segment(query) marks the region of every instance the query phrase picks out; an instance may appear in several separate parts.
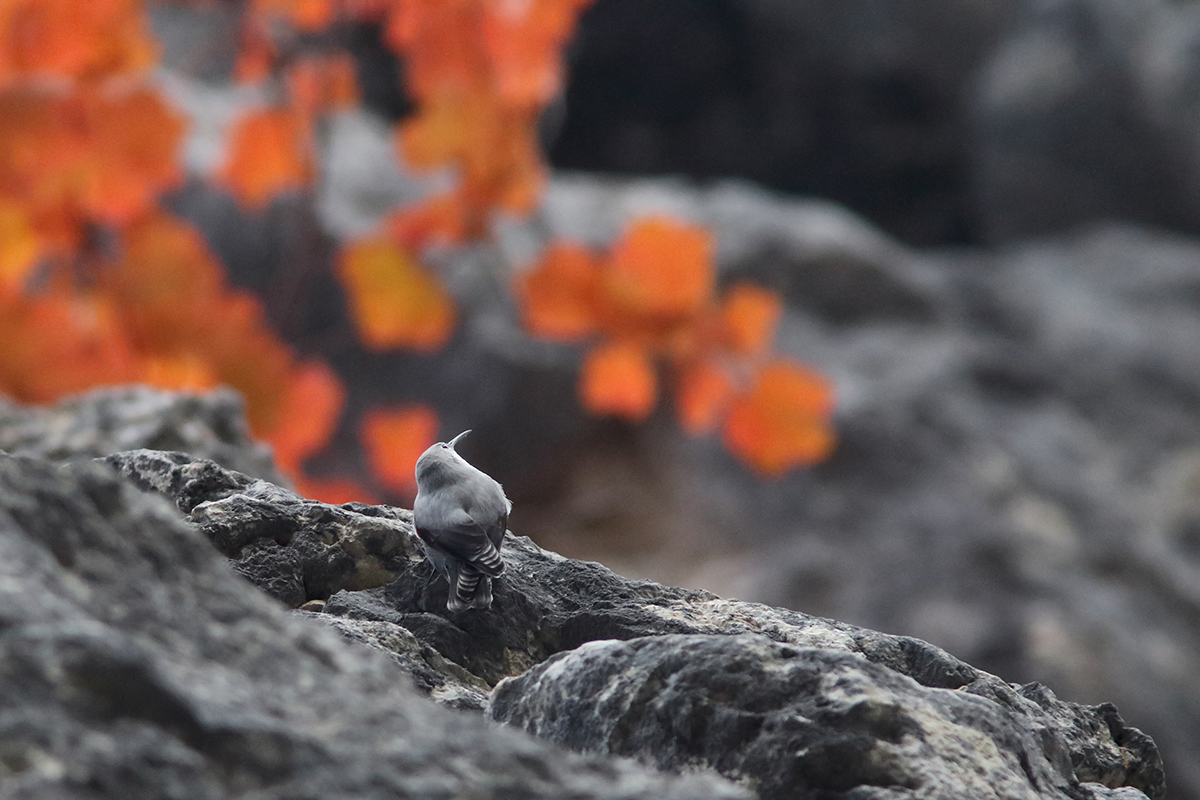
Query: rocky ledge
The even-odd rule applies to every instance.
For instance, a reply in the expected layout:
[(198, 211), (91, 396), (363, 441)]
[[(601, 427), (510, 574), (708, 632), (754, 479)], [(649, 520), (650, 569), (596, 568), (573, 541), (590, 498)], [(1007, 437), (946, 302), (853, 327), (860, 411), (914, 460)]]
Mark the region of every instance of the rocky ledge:
[(1011, 685), (919, 640), (889, 635), (803, 614), (620, 577), (597, 563), (568, 560), (511, 534), (502, 548), (508, 566), (489, 611), (446, 612), (446, 587), (424, 560), (407, 511), (385, 507), (319, 504), (268, 482), (181, 454), (139, 449), (65, 467), (35, 459), (0, 456), (0, 797), (472, 797), (1053, 798), (1164, 797), (1164, 774), (1152, 739), (1124, 723), (1113, 706), (1064, 703), (1041, 684)]

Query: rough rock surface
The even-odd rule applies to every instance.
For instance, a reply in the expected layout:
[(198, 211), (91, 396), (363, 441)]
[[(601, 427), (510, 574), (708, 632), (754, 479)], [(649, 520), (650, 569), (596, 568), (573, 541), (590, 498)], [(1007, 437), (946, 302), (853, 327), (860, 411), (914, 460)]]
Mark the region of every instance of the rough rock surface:
[(117, 452), (143, 448), (184, 451), (196, 458), (207, 458), (223, 466), (282, 485), (285, 481), (274, 465), (270, 448), (250, 438), (244, 415), (244, 401), (234, 392), (222, 389), (202, 395), (168, 392), (141, 386), (96, 389), (49, 406), (18, 405), (0, 396), (0, 451), (58, 461), (91, 459)]
[[(497, 685), (488, 713), (494, 718), (583, 752), (636, 756), (667, 770), (706, 766), (744, 782), (766, 800), (853, 792), (854, 797), (973, 798), (1073, 798), (1113, 796), (1107, 786), (1077, 783), (1068, 742), (1038, 706), (1019, 692), (1046, 692), (1035, 686), (1007, 693), (1003, 705), (971, 692), (926, 687), (895, 671), (850, 653), (780, 644), (760, 635), (734, 636), (663, 636), (589, 643)], [(1145, 786), (1142, 776), (1104, 774), (1093, 768), (1088, 775), (1140, 786), (1161, 797), (1161, 785)], [(1111, 761), (1109, 766), (1118, 771), (1126, 765)]]
[(581, 758), (517, 732), (482, 725), (479, 716), (441, 710), (413, 692), (395, 662), (374, 649), (352, 645), (329, 628), (298, 618), (233, 574), (201, 534), (179, 520), (178, 511), (99, 464), (53, 465), (39, 460), (0, 457), (0, 797), (69, 800), (103, 797), (201, 799), (458, 798), (747, 798), (746, 793), (710, 776), (666, 777), (622, 761)]
[(722, 281), (747, 277), (785, 291), (789, 306), (778, 339), (782, 352), (821, 367), (837, 385), (839, 447), (830, 462), (775, 482), (758, 481), (713, 443), (679, 436), (668, 417), (626, 433), (580, 431), (562, 440), (528, 476), (505, 474), (505, 454), (537, 441), (539, 418), (524, 426), (514, 407), (501, 424), (475, 424), (474, 447), (493, 456), (485, 468), (504, 483), (515, 503), (514, 528), (553, 550), (602, 561), (618, 570), (920, 637), (1010, 681), (1041, 681), (1071, 701), (1116, 703), (1130, 723), (1153, 732), (1171, 770), (1175, 797), (1200, 798), (1200, 696), (1194, 676), (1200, 673), (1200, 391), (1195, 345), (1200, 339), (1200, 241), (1149, 229), (1114, 224), (993, 251), (915, 252), (899, 247), (845, 212), (811, 201), (790, 201), (734, 184), (699, 190), (680, 181), (599, 181), (561, 176), (550, 188), (546, 218), (553, 233), (599, 243), (637, 214), (665, 212), (711, 225), (717, 235)]
[[(857, 669), (860, 691), (911, 716), (931, 715), (926, 706), (941, 701), (937, 714), (959, 726), (952, 732), (908, 726), (933, 744), (893, 748), (906, 726), (894, 720), (856, 730), (853, 745), (817, 748), (823, 754), (803, 768), (780, 765), (796, 741), (764, 737), (745, 764), (695, 758), (690, 765), (711, 766), (731, 776), (744, 777), (771, 798), (825, 788), (878, 784), (874, 763), (882, 758), (907, 777), (896, 785), (934, 792), (913, 797), (977, 796), (974, 770), (995, 771), (1014, 786), (996, 796), (1088, 797), (1080, 781), (1138, 788), (1156, 800), (1163, 794), (1163, 771), (1153, 740), (1126, 726), (1111, 706), (1087, 707), (1064, 703), (1039, 686), (1014, 687), (920, 640), (875, 632), (782, 609), (720, 599), (710, 593), (624, 579), (599, 564), (567, 559), (539, 548), (526, 538), (507, 536), (502, 550), (508, 570), (494, 585), (494, 606), (484, 611), (447, 612), (445, 583), (426, 561), (406, 560), (393, 581), (376, 589), (338, 592), (324, 604), (322, 614), (346, 634), (392, 652), (434, 698), (462, 708), (477, 707), (475, 691), (500, 681), (492, 705), (498, 719), (522, 721), (522, 702), (530, 703), (530, 718), (555, 706), (564, 715), (559, 728), (596, 727), (586, 698), (617, 697), (617, 688), (553, 682), (546, 677), (573, 674), (571, 656), (535, 667), (557, 653), (572, 651), (585, 660), (580, 675), (599, 662), (643, 701), (661, 694), (662, 685), (686, 683), (665, 675), (676, 667), (647, 668), (659, 677), (642, 681), (636, 669), (627, 675), (617, 654), (578, 647), (600, 640), (633, 640), (631, 653), (648, 647), (668, 664), (691, 664), (687, 679), (702, 684), (725, 679), (729, 654), (742, 652), (735, 673), (773, 674), (783, 653), (803, 652), (811, 674)], [(214, 485), (247, 484), (248, 480), (207, 463), (179, 464), (183, 457), (136, 452), (107, 458), (139, 484), (170, 496), (192, 496), (189, 483), (173, 477), (202, 469)], [(713, 753), (731, 746), (722, 727), (680, 729), (690, 695), (682, 688), (680, 698), (662, 695), (662, 713), (655, 719), (638, 711), (612, 723), (624, 730), (638, 717), (646, 718), (640, 738), (668, 749), (677, 737), (693, 737), (678, 746)], [(785, 680), (769, 699), (746, 699), (761, 711), (776, 704), (780, 720), (803, 719), (812, 697), (812, 676)], [(283, 517), (304, 519), (313, 513), (286, 496), (246, 506), (236, 526), (250, 531)], [(840, 741), (847, 736), (844, 721), (831, 718), (814, 723), (821, 736)], [(994, 749), (997, 767), (980, 757), (950, 758), (953, 747)], [(608, 751), (618, 755), (653, 755), (662, 768), (686, 765), (673, 757), (613, 746)], [(578, 691), (577, 713), (555, 699)], [(937, 691), (973, 696), (958, 707)], [(605, 750), (568, 736), (561, 743), (585, 749)], [(534, 668), (527, 681), (501, 682)], [(604, 683), (612, 674), (579, 678)], [(847, 712), (873, 719), (868, 709)], [(973, 718), (960, 708), (981, 709)], [(554, 735), (530, 723), (531, 731)]]
[(305, 499), (285, 488), (224, 469), (210, 460), (197, 461), (182, 453), (140, 450), (110, 455), (106, 461), (144, 488), (170, 498), (222, 553), (233, 559), (236, 570), (283, 603), (296, 608), (310, 600), (322, 600), (342, 589), (363, 589), (384, 585), (402, 572), (410, 561), (424, 559), (424, 551), (413, 535), (411, 511), (356, 503), (332, 506)]

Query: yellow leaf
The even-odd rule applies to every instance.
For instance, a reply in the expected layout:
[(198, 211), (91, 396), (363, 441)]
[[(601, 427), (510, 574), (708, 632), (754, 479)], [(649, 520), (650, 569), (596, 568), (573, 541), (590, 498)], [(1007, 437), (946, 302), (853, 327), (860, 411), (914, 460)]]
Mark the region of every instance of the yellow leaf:
[(342, 251), (338, 264), (338, 274), (348, 296), (351, 313), (364, 345), (375, 350), (405, 347), (421, 350), (435, 350), (445, 345), (453, 333), (456, 321), (455, 308), (445, 288), (399, 247), (385, 238), (377, 237), (356, 241)]

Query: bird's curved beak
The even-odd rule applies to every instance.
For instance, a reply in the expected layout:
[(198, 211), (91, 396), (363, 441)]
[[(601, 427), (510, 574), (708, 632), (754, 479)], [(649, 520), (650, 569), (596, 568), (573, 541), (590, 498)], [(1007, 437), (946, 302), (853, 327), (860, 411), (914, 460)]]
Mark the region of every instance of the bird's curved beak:
[(451, 448), (455, 448), (456, 444), (464, 437), (471, 432), (470, 428), (462, 432), (456, 436), (447, 443)]

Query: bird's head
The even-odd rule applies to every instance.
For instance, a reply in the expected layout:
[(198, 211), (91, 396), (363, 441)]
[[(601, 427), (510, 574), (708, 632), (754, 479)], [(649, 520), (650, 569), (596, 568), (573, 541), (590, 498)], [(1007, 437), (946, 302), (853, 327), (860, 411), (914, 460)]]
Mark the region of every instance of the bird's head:
[(417, 460), (415, 472), (418, 489), (435, 486), (450, 480), (456, 472), (469, 465), (455, 450), (456, 444), (471, 431), (467, 429), (447, 442), (439, 442), (429, 447)]

